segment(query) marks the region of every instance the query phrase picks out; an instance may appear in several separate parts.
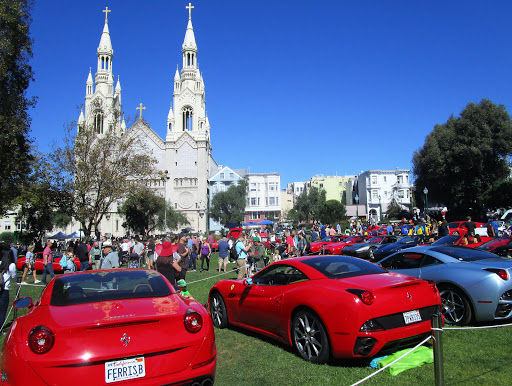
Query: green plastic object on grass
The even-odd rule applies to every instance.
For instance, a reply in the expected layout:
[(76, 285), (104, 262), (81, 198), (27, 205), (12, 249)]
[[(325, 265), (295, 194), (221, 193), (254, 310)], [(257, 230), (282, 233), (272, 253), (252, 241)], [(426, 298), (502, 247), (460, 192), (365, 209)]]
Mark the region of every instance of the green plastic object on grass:
[[(389, 367), (385, 371), (389, 372), (393, 376), (398, 374), (404, 371), (412, 368), (419, 367), (424, 364), (429, 363), (433, 363), (433, 349), (423, 346), (421, 346), (414, 351)], [(401, 350), (393, 354), (386, 357), (378, 362), (378, 367), (381, 368), (392, 362), (404, 354), (411, 350), (410, 348), (408, 349)]]

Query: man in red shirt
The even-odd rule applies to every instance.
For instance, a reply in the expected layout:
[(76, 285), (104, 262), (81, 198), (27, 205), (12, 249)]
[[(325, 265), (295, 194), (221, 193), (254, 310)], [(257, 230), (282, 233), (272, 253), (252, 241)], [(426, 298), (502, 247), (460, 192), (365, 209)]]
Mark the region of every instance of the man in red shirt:
[(54, 274), (52, 263), (53, 263), (51, 248), (52, 242), (47, 240), (46, 247), (43, 252), (43, 264), (42, 283), (47, 285), (46, 280), (46, 276), (48, 272), (52, 279), (55, 275)]

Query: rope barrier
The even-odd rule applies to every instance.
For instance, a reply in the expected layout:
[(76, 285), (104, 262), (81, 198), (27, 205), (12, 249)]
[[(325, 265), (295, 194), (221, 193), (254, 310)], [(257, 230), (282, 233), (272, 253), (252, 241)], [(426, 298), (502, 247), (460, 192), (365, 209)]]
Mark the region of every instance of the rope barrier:
[(508, 323), (510, 324), (497, 325), (491, 326), (483, 326), (463, 327), (445, 327), (444, 329), (445, 331), (450, 330), (469, 330), (480, 329), (495, 328), (508, 327), (512, 326), (512, 323)]
[(410, 354), (415, 350), (431, 339), (432, 339), (432, 336), (429, 336), (406, 353), (401, 356), (387, 365), (383, 367), (375, 372), (357, 382), (351, 385), (351, 386), (355, 386), (360, 384), (366, 381), (381, 372), (395, 363), (404, 357)]
[(187, 282), (187, 285), (197, 283), (206, 280), (214, 278), (225, 275), (230, 273), (237, 272), (233, 270), (234, 271), (228, 271), (221, 274), (211, 276), (201, 279), (189, 282)]

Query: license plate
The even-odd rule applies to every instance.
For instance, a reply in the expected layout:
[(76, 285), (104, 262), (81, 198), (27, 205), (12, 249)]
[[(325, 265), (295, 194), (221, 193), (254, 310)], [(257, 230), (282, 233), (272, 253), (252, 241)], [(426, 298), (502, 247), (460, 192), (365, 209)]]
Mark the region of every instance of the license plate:
[(418, 310), (416, 310), (412, 311), (404, 312), (403, 315), (405, 323), (406, 324), (410, 324), (412, 323), (422, 321), (421, 316)]
[(145, 362), (144, 357), (135, 358), (117, 361), (105, 362), (105, 382), (109, 383), (144, 377), (145, 375)]

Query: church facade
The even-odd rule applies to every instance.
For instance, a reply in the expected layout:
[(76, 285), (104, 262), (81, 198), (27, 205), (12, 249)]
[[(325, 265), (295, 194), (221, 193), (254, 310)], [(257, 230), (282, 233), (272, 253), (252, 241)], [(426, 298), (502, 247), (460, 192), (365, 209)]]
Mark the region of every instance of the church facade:
[[(105, 12), (105, 23), (97, 51), (97, 69), (93, 80), (91, 70), (86, 82), (85, 110), (81, 112), (78, 121), (78, 130), (85, 126), (93, 128), (99, 136), (111, 131), (120, 136), (127, 136), (141, 141), (157, 161), (156, 167), (161, 177), (147, 183), (167, 200), (174, 209), (181, 212), (187, 216), (190, 229), (204, 232), (208, 229), (209, 177), (217, 172), (218, 166), (213, 157), (210, 136), (210, 125), (206, 114), (205, 85), (197, 63), (198, 52), (191, 17), (191, 8), (189, 5), (189, 17), (182, 48), (183, 61), (180, 69), (176, 69), (173, 85), (172, 100), (167, 118), (166, 138), (162, 139), (142, 117), (142, 103), (138, 108), (141, 113), (139, 119), (128, 129), (122, 116), (121, 89), (119, 78), (114, 89), (113, 61), (114, 55), (108, 25), (108, 6)], [(125, 235), (126, 231), (122, 226), (123, 220), (117, 212), (117, 207), (112, 207), (101, 223), (99, 231), (117, 236)]]

